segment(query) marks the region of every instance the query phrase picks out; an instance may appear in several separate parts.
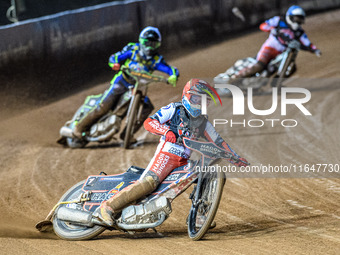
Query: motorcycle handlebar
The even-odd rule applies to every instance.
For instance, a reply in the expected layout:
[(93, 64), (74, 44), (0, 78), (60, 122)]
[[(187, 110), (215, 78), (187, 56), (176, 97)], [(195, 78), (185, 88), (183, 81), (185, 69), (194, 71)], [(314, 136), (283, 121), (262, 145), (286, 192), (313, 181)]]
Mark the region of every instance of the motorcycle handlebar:
[(296, 40), (292, 40), (288, 42), (288, 46), (289, 48), (298, 49), (300, 48), (301, 43)]
[(120, 70), (124, 72), (130, 76), (136, 79), (140, 78), (141, 79), (145, 79), (151, 82), (163, 82), (167, 84), (169, 84), (168, 79), (163, 76), (159, 75), (155, 75), (145, 71), (139, 71), (133, 70), (126, 66), (122, 65)]
[(276, 37), (281, 39), (284, 43), (285, 44), (289, 47), (288, 48), (296, 49), (300, 49), (301, 45), (300, 47), (301, 43), (298, 40), (294, 39), (292, 39), (288, 36), (282, 33), (280, 33), (275, 29), (276, 32), (271, 33)]
[(233, 163), (237, 163), (241, 162), (245, 164), (249, 165), (249, 163), (242, 160), (237, 156), (236, 156), (232, 153), (216, 145), (215, 143), (211, 142), (202, 142), (194, 140), (192, 140), (186, 137), (182, 137), (182, 141), (185, 147), (186, 147), (191, 150), (196, 151), (206, 156), (211, 158), (212, 157), (218, 159), (218, 158), (223, 159), (223, 158), (228, 160), (232, 162)]

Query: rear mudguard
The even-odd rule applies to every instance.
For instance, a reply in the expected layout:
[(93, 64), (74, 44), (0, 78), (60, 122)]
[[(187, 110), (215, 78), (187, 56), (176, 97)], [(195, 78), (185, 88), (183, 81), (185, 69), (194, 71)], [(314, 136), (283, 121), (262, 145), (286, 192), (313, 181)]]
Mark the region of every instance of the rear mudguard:
[(257, 62), (255, 58), (248, 57), (248, 58), (241, 59), (237, 60), (233, 66), (229, 68), (223, 73), (218, 74), (214, 79), (214, 82), (219, 84), (228, 83), (230, 78), (234, 75), (236, 75), (242, 70), (245, 68), (248, 68), (253, 65)]
[[(103, 94), (99, 94), (97, 95), (93, 95), (87, 96), (82, 106), (79, 107), (79, 108), (74, 115), (71, 121), (72, 122), (78, 121), (85, 115), (94, 108), (98, 105), (99, 105), (104, 96)], [(126, 91), (120, 98), (118, 102), (117, 101), (117, 106), (113, 114), (117, 114), (121, 117), (125, 111), (126, 112), (129, 100), (131, 96), (129, 91)]]
[[(63, 145), (67, 145), (71, 147), (84, 147), (76, 144), (73, 146), (69, 143), (75, 143), (77, 142), (81, 144), (84, 143), (84, 145), (88, 142), (100, 142), (109, 140), (115, 133), (119, 132), (120, 126), (120, 118), (116, 117), (115, 125), (110, 128), (107, 132), (102, 132), (93, 136), (87, 132), (86, 133), (88, 134), (81, 139), (82, 140), (74, 138), (72, 133), (75, 125), (85, 116), (91, 111), (99, 105), (103, 98), (103, 94), (97, 95), (91, 95), (87, 97), (82, 105), (78, 109), (73, 116), (71, 120), (67, 121), (64, 126), (60, 130), (60, 134), (61, 138), (57, 142)], [(129, 97), (129, 91), (127, 91), (120, 99), (117, 106), (115, 111), (111, 111), (107, 113), (103, 116), (90, 127), (87, 129), (90, 130), (94, 126), (101, 122), (105, 122), (109, 118), (114, 115), (123, 116), (127, 109)], [(67, 139), (72, 139), (68, 141)]]
[(97, 95), (93, 95), (87, 96), (83, 104), (83, 105), (80, 106), (74, 115), (71, 121), (70, 122), (71, 126), (75, 121), (78, 121), (85, 115), (95, 107), (99, 104), (103, 96), (103, 94), (99, 94)]

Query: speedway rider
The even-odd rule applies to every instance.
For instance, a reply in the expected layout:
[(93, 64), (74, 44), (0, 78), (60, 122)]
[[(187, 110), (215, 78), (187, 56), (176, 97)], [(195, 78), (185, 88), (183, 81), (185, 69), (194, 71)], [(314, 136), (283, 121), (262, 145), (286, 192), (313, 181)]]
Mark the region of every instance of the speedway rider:
[[(158, 29), (154, 27), (148, 26), (142, 30), (139, 36), (139, 43), (130, 43), (124, 47), (122, 51), (116, 53), (110, 56), (108, 65), (114, 70), (118, 72), (111, 81), (111, 86), (104, 93), (104, 95), (99, 103), (86, 115), (81, 118), (75, 126), (73, 130), (73, 135), (78, 138), (82, 137), (84, 131), (96, 121), (110, 110), (115, 108), (121, 96), (127, 91), (130, 86), (134, 86), (135, 81), (120, 69), (121, 65), (124, 65), (135, 71), (143, 71), (152, 72), (156, 70), (169, 74), (168, 83), (175, 87), (180, 72), (176, 68), (169, 65), (165, 62), (162, 56), (158, 54), (158, 50), (161, 44), (161, 35)], [(148, 97), (145, 97), (142, 115), (143, 121), (147, 118), (154, 108)], [(125, 135), (125, 129), (120, 136), (122, 140)], [(141, 125), (134, 128), (135, 133)]]
[(201, 94), (206, 94), (213, 93), (214, 89), (205, 81), (197, 79), (191, 79), (185, 86), (183, 92), (181, 102), (173, 103), (163, 107), (144, 122), (145, 129), (154, 134), (161, 136), (159, 145), (151, 161), (143, 173), (140, 179), (103, 203), (94, 214), (100, 220), (106, 225), (113, 226), (112, 214), (120, 211), (127, 205), (152, 192), (167, 176), (173, 169), (187, 164), (190, 157), (191, 151), (182, 144), (181, 137), (187, 137), (191, 139), (197, 139), (201, 137), (208, 141), (214, 142), (219, 146), (230, 152), (239, 159), (236, 161), (230, 162), (237, 166), (245, 166), (249, 163), (243, 158), (240, 158), (230, 147), (216, 131), (212, 125), (205, 116), (201, 115)]
[(262, 71), (266, 67), (268, 63), (278, 55), (282, 53), (287, 47), (287, 42), (288, 42), (294, 39), (299, 41), (301, 44), (301, 49), (315, 53), (318, 57), (321, 56), (321, 52), (316, 46), (311, 43), (303, 29), (301, 27), (305, 20), (306, 15), (304, 10), (300, 6), (292, 5), (287, 11), (285, 17), (276, 16), (267, 20), (259, 26), (261, 30), (270, 33), (268, 38), (262, 46), (256, 57), (257, 62), (253, 65), (251, 67), (242, 69), (239, 73), (231, 77), (232, 78), (229, 82), (233, 82), (233, 79), (250, 77), (257, 73)]

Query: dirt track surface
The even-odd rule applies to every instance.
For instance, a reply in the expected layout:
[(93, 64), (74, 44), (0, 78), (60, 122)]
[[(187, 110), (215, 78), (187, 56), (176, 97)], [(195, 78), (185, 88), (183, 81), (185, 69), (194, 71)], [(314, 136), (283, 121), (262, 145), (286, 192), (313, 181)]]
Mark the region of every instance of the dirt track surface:
[[(124, 150), (113, 143), (106, 146), (91, 145), (84, 149), (74, 150), (60, 147), (55, 143), (59, 129), (89, 94), (102, 92), (108, 84), (101, 84), (93, 88), (42, 107), (37, 107), (20, 115), (17, 110), (12, 115), (11, 108), (2, 109), (6, 117), (0, 124), (0, 254), (195, 254), (340, 254), (340, 179), (302, 178), (232, 178), (227, 180), (221, 204), (216, 217), (217, 227), (208, 234), (203, 241), (193, 242), (188, 239), (185, 221), (190, 205), (188, 194), (184, 194), (173, 202), (173, 214), (158, 230), (160, 234), (149, 232), (133, 235), (106, 231), (94, 241), (70, 242), (59, 240), (53, 233), (41, 234), (34, 229), (35, 223), (43, 219), (65, 191), (74, 184), (90, 175), (104, 171), (110, 174), (118, 173), (133, 165), (145, 167), (155, 151), (158, 138), (142, 131), (138, 132), (138, 139), (145, 140), (144, 144), (132, 150)], [(340, 10), (308, 18), (305, 27), (310, 39), (322, 50), (323, 56), (319, 59), (312, 54), (301, 52), (298, 57), (298, 71), (294, 77), (316, 78), (311, 82), (300, 80), (299, 87), (311, 89), (312, 99), (306, 106), (313, 116), (305, 117), (296, 108), (288, 110), (286, 119), (293, 118), (300, 120), (296, 128), (264, 127), (259, 129), (218, 127), (217, 129), (235, 150), (253, 164), (313, 164), (320, 163), (339, 164), (340, 152), (339, 90), (340, 72), (340, 33)], [(150, 96), (156, 108), (179, 99), (184, 82), (193, 77), (213, 77), (227, 68), (238, 58), (255, 55), (267, 35), (261, 31), (226, 41), (170, 61), (181, 70), (179, 86), (174, 89), (168, 87), (162, 88), (162, 94), (156, 93), (156, 86), (151, 89)], [(260, 109), (269, 109), (271, 96), (258, 96), (254, 104)], [(220, 118), (226, 114), (217, 106), (210, 118)], [(223, 97), (224, 107), (232, 107), (232, 100)], [(246, 118), (258, 118), (249, 114)], [(272, 117), (282, 118), (275, 113)]]

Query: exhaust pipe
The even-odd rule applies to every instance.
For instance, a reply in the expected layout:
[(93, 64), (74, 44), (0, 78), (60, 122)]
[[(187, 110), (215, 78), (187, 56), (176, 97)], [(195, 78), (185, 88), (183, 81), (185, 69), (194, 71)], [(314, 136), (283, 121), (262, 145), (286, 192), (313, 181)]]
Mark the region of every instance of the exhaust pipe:
[(57, 218), (64, 221), (76, 223), (80, 225), (89, 226), (87, 227), (92, 227), (94, 226), (94, 222), (92, 220), (92, 212), (83, 211), (81, 210), (73, 209), (66, 207), (60, 207), (57, 212)]
[[(93, 213), (91, 212), (74, 209), (69, 208), (65, 207), (60, 207), (56, 213), (56, 217), (60, 220), (88, 227), (92, 227), (95, 225), (101, 225), (107, 227), (107, 226), (93, 217)], [(161, 213), (160, 212), (158, 221), (151, 223), (130, 224), (122, 223), (118, 222), (117, 225), (119, 228), (126, 230), (136, 230), (141, 229), (154, 228), (158, 226), (164, 222), (166, 218), (166, 217), (165, 213)]]
[(60, 132), (59, 132), (62, 137), (65, 137), (74, 138), (73, 133), (71, 128), (64, 126), (60, 129)]

